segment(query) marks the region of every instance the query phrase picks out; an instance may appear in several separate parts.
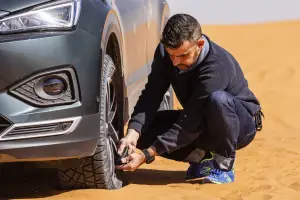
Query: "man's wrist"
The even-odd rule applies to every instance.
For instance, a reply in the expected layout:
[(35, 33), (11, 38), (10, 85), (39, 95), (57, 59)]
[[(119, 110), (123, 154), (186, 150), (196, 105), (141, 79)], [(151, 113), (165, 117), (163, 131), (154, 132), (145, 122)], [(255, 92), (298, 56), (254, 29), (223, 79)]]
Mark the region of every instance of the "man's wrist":
[(149, 152), (149, 153), (151, 157), (155, 157), (159, 155), (157, 153), (155, 147), (151, 146), (146, 150)]
[(143, 155), (143, 163), (147, 163), (148, 164), (152, 163), (155, 159), (155, 156), (158, 154), (154, 151), (156, 150), (151, 147), (149, 147), (149, 148), (141, 150)]

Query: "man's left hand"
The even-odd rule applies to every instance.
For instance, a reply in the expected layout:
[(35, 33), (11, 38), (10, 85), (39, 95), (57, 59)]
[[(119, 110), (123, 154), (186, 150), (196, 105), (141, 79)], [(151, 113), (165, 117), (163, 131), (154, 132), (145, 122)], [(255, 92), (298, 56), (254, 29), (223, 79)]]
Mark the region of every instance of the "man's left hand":
[(134, 171), (147, 161), (144, 154), (135, 152), (131, 154), (125, 158), (122, 159), (122, 162), (125, 163), (124, 165), (116, 166), (116, 169), (118, 169), (126, 171)]

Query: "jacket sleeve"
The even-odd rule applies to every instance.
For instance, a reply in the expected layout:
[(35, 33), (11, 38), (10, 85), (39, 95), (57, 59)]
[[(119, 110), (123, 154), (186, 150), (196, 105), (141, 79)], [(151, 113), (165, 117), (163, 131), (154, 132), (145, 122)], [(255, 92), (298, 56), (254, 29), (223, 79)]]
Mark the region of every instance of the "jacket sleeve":
[(204, 109), (207, 97), (213, 92), (216, 91), (225, 90), (229, 83), (229, 77), (228, 73), (220, 66), (209, 66), (202, 70), (198, 78), (198, 82), (197, 86), (192, 95), (189, 99), (182, 112), (178, 119), (167, 132), (157, 137), (157, 139), (151, 146), (155, 148), (158, 155), (160, 155), (166, 152), (169, 153), (185, 146), (193, 142), (205, 129)]
[(170, 73), (167, 72), (169, 66), (164, 65), (163, 60), (164, 53), (164, 49), (162, 45), (159, 45), (156, 50), (155, 53), (151, 68), (151, 72), (148, 77), (148, 81), (138, 100), (130, 119), (128, 126), (129, 129), (133, 129), (142, 134), (151, 124), (157, 111), (158, 110), (163, 99), (164, 95), (170, 86)]

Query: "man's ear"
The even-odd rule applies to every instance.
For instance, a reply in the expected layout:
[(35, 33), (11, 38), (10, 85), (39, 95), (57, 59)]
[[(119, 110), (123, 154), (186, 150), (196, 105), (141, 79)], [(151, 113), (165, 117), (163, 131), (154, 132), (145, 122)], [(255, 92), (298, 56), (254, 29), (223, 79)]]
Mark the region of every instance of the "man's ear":
[(197, 42), (198, 48), (202, 49), (204, 45), (204, 41), (201, 37)]

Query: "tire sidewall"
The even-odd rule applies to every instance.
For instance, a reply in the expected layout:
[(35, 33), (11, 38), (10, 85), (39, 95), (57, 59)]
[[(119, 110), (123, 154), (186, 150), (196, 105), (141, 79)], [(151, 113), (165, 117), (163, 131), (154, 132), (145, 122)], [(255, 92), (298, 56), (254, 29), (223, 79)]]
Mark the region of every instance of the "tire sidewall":
[(106, 106), (107, 83), (107, 81), (113, 71), (115, 71), (115, 65), (112, 59), (109, 55), (105, 54), (104, 63), (101, 71), (100, 98), (100, 137), (104, 139), (106, 148), (107, 159), (106, 166), (107, 164), (107, 169), (111, 169), (107, 172), (110, 175), (106, 176), (112, 180), (105, 180), (108, 182), (109, 188), (107, 189), (118, 189), (122, 187), (124, 183), (123, 182), (121, 176), (122, 178), (122, 174), (118, 169), (116, 172), (115, 167), (114, 159), (115, 153), (113, 147), (111, 144), (112, 141), (110, 141), (106, 125), (106, 113), (108, 108)]

